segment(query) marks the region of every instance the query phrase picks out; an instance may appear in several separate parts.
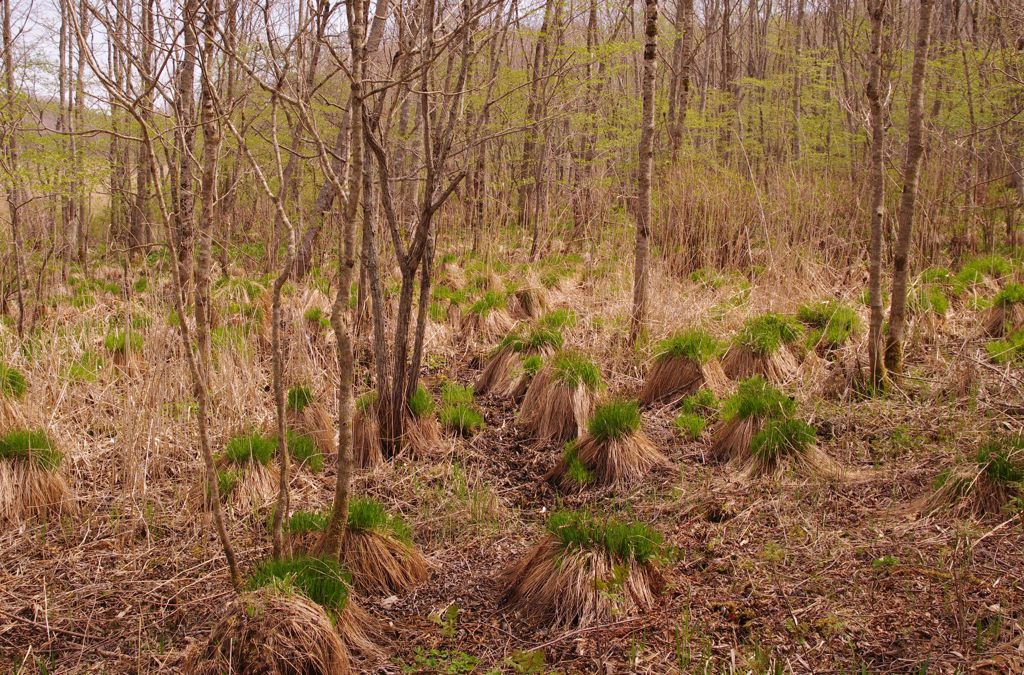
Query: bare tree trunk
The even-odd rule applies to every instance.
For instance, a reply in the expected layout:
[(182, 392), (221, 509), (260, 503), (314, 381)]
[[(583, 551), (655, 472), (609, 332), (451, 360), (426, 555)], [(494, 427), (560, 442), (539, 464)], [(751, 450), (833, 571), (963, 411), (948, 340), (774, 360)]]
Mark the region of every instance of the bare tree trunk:
[(881, 97), (882, 69), (882, 33), (886, 0), (871, 0), (868, 9), (871, 22), (871, 35), (870, 42), (871, 56), (869, 80), (867, 86), (867, 94), (870, 110), (871, 132), (870, 178), (871, 188), (871, 215), (869, 257), (869, 286), (870, 308), (868, 352), (871, 383), (873, 388), (882, 387), (885, 381), (885, 367), (883, 359), (882, 327), (884, 315), (881, 293), (882, 239), (884, 216), (884, 124)]
[(193, 92), (195, 73), (197, 46), (195, 23), (199, 8), (199, 0), (186, 0), (183, 6), (183, 54), (178, 73), (174, 105), (176, 123), (174, 133), (175, 166), (171, 189), (175, 235), (178, 245), (176, 263), (182, 271), (182, 287), (183, 299), (187, 296), (190, 283), (189, 271), (191, 266), (194, 211), (193, 172), (195, 137), (195, 116)]
[(691, 83), (690, 76), (692, 60), (694, 11), (693, 0), (677, 0), (675, 23), (676, 36), (673, 53), (673, 66), (675, 70), (669, 104), (670, 108), (668, 117), (672, 163), (677, 162), (682, 141)]
[(794, 79), (793, 83), (792, 106), (793, 120), (792, 157), (793, 161), (799, 161), (801, 156), (801, 91), (802, 87), (801, 70), (801, 61), (804, 20), (805, 0), (797, 0), (797, 14), (795, 32), (793, 75)]
[(647, 310), (648, 260), (652, 213), (651, 187), (653, 168), (654, 117), (656, 68), (657, 26), (658, 13), (657, 0), (645, 0), (645, 43), (643, 61), (642, 94), (642, 116), (639, 155), (638, 195), (634, 271), (633, 304), (629, 341), (631, 345), (635, 345), (645, 325)]
[(7, 193), (15, 268), (16, 298), (18, 309), (17, 330), (20, 338), (24, 338), (25, 308), (23, 289), (25, 275), (21, 234), (21, 207), (23, 199), (18, 173), (18, 134), (17, 97), (14, 85), (14, 66), (13, 59), (14, 37), (11, 26), (11, 0), (3, 0), (2, 8), (3, 14), (4, 78), (7, 112), (13, 127), (8, 131), (5, 151), (10, 183)]
[(885, 365), (893, 373), (901, 374), (903, 365), (903, 337), (906, 321), (906, 300), (909, 269), (908, 260), (916, 198), (918, 189), (920, 165), (923, 152), (922, 130), (924, 99), (925, 71), (930, 39), (933, 0), (920, 0), (919, 22), (912, 70), (911, 91), (908, 114), (908, 143), (903, 172), (903, 186), (897, 218), (898, 230), (894, 259), (893, 285), (889, 317), (889, 331), (886, 344)]

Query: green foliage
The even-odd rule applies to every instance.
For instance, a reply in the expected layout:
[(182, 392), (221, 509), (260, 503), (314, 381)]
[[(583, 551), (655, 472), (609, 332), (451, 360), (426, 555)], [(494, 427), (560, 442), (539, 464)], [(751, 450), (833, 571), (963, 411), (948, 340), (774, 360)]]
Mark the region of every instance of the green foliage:
[(466, 291), (452, 288), (446, 285), (439, 285), (432, 288), (432, 294), (434, 299), (440, 301), (446, 301), (457, 306), (465, 304), (468, 298)]
[(930, 285), (920, 288), (916, 294), (911, 297), (911, 304), (914, 311), (925, 313), (930, 313), (940, 317), (944, 316), (948, 313), (949, 303), (945, 290), (941, 286), (935, 285)]
[(995, 440), (987, 444), (979, 450), (976, 460), (978, 465), (989, 477), (992, 481), (998, 484), (1019, 484), (1024, 482), (1024, 436), (1011, 436)]
[(481, 317), (487, 317), (493, 311), (507, 308), (507, 298), (503, 293), (495, 291), (486, 291), (484, 295), (471, 306), (468, 311)]
[(681, 412), (673, 419), (673, 424), (680, 434), (692, 440), (699, 439), (703, 431), (705, 424), (705, 420), (700, 414), (689, 412)]
[(124, 354), (141, 351), (143, 344), (143, 337), (140, 333), (130, 330), (125, 330), (121, 328), (114, 328), (105, 335), (104, 340), (104, 346), (109, 352), (117, 354)]
[(641, 522), (623, 522), (609, 518), (599, 519), (585, 512), (563, 511), (556, 511), (548, 518), (545, 527), (566, 549), (604, 550), (623, 562), (635, 561), (641, 563), (649, 561), (661, 552), (663, 539), (661, 534)]
[(736, 342), (758, 354), (765, 355), (773, 354), (785, 345), (791, 344), (797, 341), (801, 334), (801, 328), (794, 320), (775, 313), (768, 313), (761, 316), (750, 319), (746, 322), (737, 337)]
[(229, 469), (223, 469), (218, 471), (216, 476), (219, 496), (223, 499), (230, 495), (239, 479), (240, 475), (237, 470)]
[(434, 411), (434, 402), (433, 398), (430, 394), (422, 385), (418, 385), (416, 390), (410, 398), (408, 402), (410, 413), (416, 418), (423, 418), (428, 416)]
[[(304, 511), (300, 510), (293, 513), (289, 519), (287, 525), (287, 530), (292, 534), (299, 535), (314, 532), (319, 532), (325, 530), (330, 520), (330, 514), (326, 512), (318, 512)], [(268, 520), (272, 527), (274, 513), (272, 512)]]
[(315, 473), (319, 473), (324, 468), (324, 457), (311, 436), (296, 433), (291, 431), (286, 431), (286, 444), (290, 455), (299, 463), (306, 466), (309, 470)]
[(355, 498), (349, 503), (348, 527), (354, 530), (373, 531), (389, 534), (400, 541), (412, 543), (412, 529), (401, 517), (390, 515), (382, 504), (374, 500), (365, 498)]
[(754, 376), (741, 382), (736, 393), (726, 401), (723, 407), (723, 419), (729, 419), (738, 418), (743, 419), (750, 418), (767, 419), (784, 418), (789, 416), (796, 410), (796, 404), (794, 400), (783, 392), (769, 384), (762, 376)]
[(1010, 275), (1013, 270), (1013, 263), (1005, 257), (997, 255), (988, 255), (970, 259), (962, 267), (955, 277), (955, 283), (961, 290), (982, 283), (986, 278), (999, 279)]
[(690, 275), (690, 280), (704, 288), (709, 289), (716, 289), (720, 288), (728, 282), (728, 277), (713, 269), (704, 267), (693, 271)]
[(440, 411), (439, 420), (443, 427), (460, 435), (466, 437), (473, 435), (483, 428), (484, 420), (481, 414), (469, 405), (462, 403), (444, 405)]
[(524, 336), (518, 332), (509, 333), (499, 344), (498, 349), (508, 348), (517, 353), (530, 353), (537, 352), (546, 347), (551, 347), (557, 349), (562, 347), (563, 339), (561, 332), (557, 329), (541, 327), (531, 328)]
[(921, 272), (919, 280), (922, 285), (934, 284), (947, 285), (953, 282), (954, 277), (952, 273), (948, 268), (940, 267), (930, 267)]
[(550, 363), (556, 380), (568, 386), (574, 387), (582, 385), (590, 391), (596, 391), (602, 384), (602, 379), (600, 371), (597, 365), (585, 355), (578, 352), (568, 351), (562, 351), (555, 355)]
[(310, 388), (304, 385), (298, 385), (288, 390), (286, 400), (286, 407), (289, 412), (300, 413), (309, 405), (313, 402), (314, 397)]
[(751, 450), (754, 455), (770, 462), (776, 461), (784, 456), (796, 454), (800, 452), (816, 440), (816, 432), (814, 428), (801, 420), (793, 419), (771, 419), (765, 423), (764, 427), (751, 439)]
[(474, 390), (472, 385), (461, 385), (452, 381), (446, 381), (442, 384), (441, 391), (441, 397), (443, 405), (471, 405), (473, 402)]
[(655, 349), (658, 360), (679, 359), (686, 359), (702, 365), (716, 356), (721, 350), (721, 344), (714, 337), (702, 330), (694, 329), (673, 335), (660, 342)]
[(43, 430), (14, 429), (0, 436), (0, 458), (11, 460), (22, 460), (30, 462), (42, 470), (53, 471), (59, 467), (63, 459), (63, 454), (53, 446), (47, 434)]
[(0, 395), (16, 399), (22, 398), (27, 390), (27, 381), (23, 374), (18, 370), (0, 361)]
[(838, 347), (848, 341), (860, 328), (860, 317), (853, 308), (839, 301), (831, 300), (802, 305), (797, 312), (797, 319), (803, 323), (822, 331), (819, 341), (830, 348)]
[(266, 289), (265, 285), (257, 280), (252, 280), (242, 277), (222, 277), (213, 283), (213, 289), (217, 297), (227, 302), (242, 303), (251, 303), (257, 300)]
[(1020, 365), (1024, 365), (1024, 328), (1011, 333), (1002, 339), (989, 342), (985, 347), (992, 361), (1002, 364)]
[(355, 406), (357, 411), (361, 413), (366, 413), (377, 404), (378, 396), (376, 390), (371, 390), (355, 398)]
[(96, 380), (103, 365), (103, 360), (100, 355), (90, 350), (86, 350), (74, 361), (68, 366), (67, 376), (69, 380), (76, 382), (91, 382)]
[(635, 432), (639, 429), (642, 422), (637, 402), (625, 400), (615, 400), (604, 404), (597, 407), (589, 421), (587, 427), (589, 435), (601, 443), (613, 440), (618, 440)]
[(993, 300), (994, 306), (1007, 307), (1024, 302), (1024, 285), (1012, 283), (1007, 285), (997, 294)]
[(522, 364), (523, 372), (530, 377), (532, 377), (539, 371), (543, 364), (543, 358), (539, 355), (530, 355), (523, 359)]
[(304, 320), (309, 323), (325, 329), (330, 327), (330, 320), (326, 313), (319, 307), (311, 307), (304, 312)]
[(336, 559), (327, 557), (296, 556), (291, 558), (281, 559), (268, 559), (259, 564), (247, 580), (246, 589), (251, 591), (271, 585), (283, 591), (292, 590), (299, 592), (325, 609), (337, 615), (346, 607), (351, 577)]
[(573, 310), (566, 308), (559, 308), (547, 312), (538, 319), (537, 324), (541, 328), (558, 331), (575, 326), (577, 322), (577, 316)]
[(250, 461), (257, 462), (265, 466), (270, 462), (277, 450), (277, 443), (275, 439), (255, 432), (232, 437), (226, 445), (223, 454), (224, 458), (233, 464), (240, 465)]
[(583, 463), (580, 459), (575, 441), (568, 441), (563, 448), (563, 459), (566, 469), (566, 475), (574, 482), (579, 485), (588, 485), (593, 483), (595, 479), (594, 475)]
[(719, 402), (712, 391), (706, 388), (702, 388), (695, 393), (683, 398), (680, 403), (680, 408), (683, 412), (704, 414), (716, 412), (720, 406)]

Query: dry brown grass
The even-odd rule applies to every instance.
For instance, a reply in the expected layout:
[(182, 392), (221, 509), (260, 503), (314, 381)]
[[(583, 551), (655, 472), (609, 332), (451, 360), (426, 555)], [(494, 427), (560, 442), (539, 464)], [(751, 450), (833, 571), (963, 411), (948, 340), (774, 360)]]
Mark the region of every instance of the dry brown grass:
[(412, 415), (407, 415), (405, 425), (405, 441), (402, 449), (413, 458), (418, 459), (429, 458), (438, 454), (442, 441), (441, 429), (437, 419), (432, 412), (419, 417)]
[(495, 340), (507, 333), (514, 327), (516, 322), (506, 309), (500, 308), (494, 308), (484, 314), (473, 312), (467, 312), (462, 316), (460, 327), (463, 339), (478, 339), (489, 341)]
[(550, 367), (545, 366), (534, 376), (527, 389), (520, 408), (519, 421), (537, 441), (550, 440), (562, 442), (574, 439), (581, 433), (595, 407), (595, 395), (582, 383), (571, 386), (558, 380)]
[(337, 451), (337, 429), (335, 419), (325, 405), (318, 399), (306, 406), (297, 414), (293, 412), (288, 413), (289, 421), (289, 427), (298, 434), (305, 435), (313, 439), (318, 450), (325, 456), (334, 455)]
[(206, 644), (189, 655), (185, 670), (192, 675), (219, 675), (230, 672), (281, 675), (340, 675), (353, 672), (349, 651), (326, 612), (318, 605), (300, 594), (284, 594), (269, 587), (236, 597), (228, 606), (212, 631)]
[(994, 480), (983, 470), (959, 469), (948, 475), (939, 487), (916, 504), (917, 511), (925, 515), (947, 512), (959, 517), (981, 518), (1002, 513), (1011, 500), (1023, 498), (1024, 494), (1019, 486)]
[(729, 382), (720, 362), (716, 359), (711, 359), (704, 364), (682, 357), (656, 359), (645, 381), (640, 396), (641, 403), (645, 405), (683, 397), (694, 393), (704, 386), (715, 394), (716, 398), (722, 396), (728, 388)]
[(421, 552), (413, 545), (399, 540), (387, 533), (374, 530), (360, 530), (350, 528), (345, 537), (342, 549), (342, 560), (353, 576), (353, 584), (363, 593), (375, 595), (385, 595), (403, 593), (425, 581), (428, 575), (427, 563)]
[[(602, 442), (585, 433), (576, 445), (576, 456), (586, 469), (593, 474), (595, 481), (601, 485), (625, 486), (637, 483), (651, 471), (658, 467), (670, 467), (671, 463), (666, 456), (657, 449), (641, 429), (620, 438), (610, 438)], [(569, 490), (581, 487), (568, 473), (568, 464), (564, 456), (549, 472), (545, 477), (558, 485), (560, 489)]]
[(616, 584), (615, 569), (622, 569), (622, 563), (605, 551), (584, 549), (566, 550), (556, 538), (549, 535), (532, 547), (522, 559), (503, 570), (498, 578), (499, 587), (506, 589), (500, 601), (515, 610), (531, 624), (541, 624), (552, 628), (587, 627), (634, 615), (653, 606), (659, 584), (655, 569), (648, 563), (627, 563), (626, 573), (620, 584)]
[(380, 429), (375, 405), (371, 404), (356, 410), (353, 416), (353, 465), (357, 468), (370, 468), (382, 464), (384, 460)]
[(722, 367), (726, 375), (733, 380), (744, 379), (754, 375), (761, 375), (771, 382), (779, 384), (791, 380), (797, 373), (799, 366), (799, 360), (787, 345), (781, 345), (775, 352), (768, 354), (760, 354), (743, 345), (733, 344), (729, 348), (722, 360)]
[(1024, 303), (997, 304), (987, 310), (982, 321), (982, 333), (985, 337), (1000, 338), (1017, 329), (1024, 326)]
[(32, 519), (46, 519), (63, 514), (72, 514), (76, 511), (73, 493), (59, 469), (51, 471), (38, 466), (29, 461), (19, 459), (11, 460), (0, 459), (0, 522), (13, 524)]
[(541, 285), (531, 284), (512, 293), (508, 299), (510, 313), (514, 319), (526, 320), (532, 320), (541, 316), (549, 305), (548, 293)]

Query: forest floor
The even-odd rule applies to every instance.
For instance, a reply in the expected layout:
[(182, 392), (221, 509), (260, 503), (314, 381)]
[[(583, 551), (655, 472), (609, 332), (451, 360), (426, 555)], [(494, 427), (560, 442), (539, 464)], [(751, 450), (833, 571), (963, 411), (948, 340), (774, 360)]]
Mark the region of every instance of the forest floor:
[[(356, 598), (380, 623), (379, 640), (387, 662), (363, 664), (362, 670), (391, 672), (1024, 672), (1024, 532), (1019, 511), (981, 519), (922, 514), (918, 506), (940, 471), (973, 456), (983, 439), (996, 432), (1020, 432), (1024, 408), (1021, 370), (989, 362), (976, 329), (981, 311), (959, 301), (942, 320), (922, 314), (911, 323), (906, 380), (883, 398), (823, 397), (818, 385), (835, 364), (810, 354), (787, 389), (797, 398), (801, 416), (816, 426), (819, 446), (850, 471), (845, 479), (741, 478), (708, 458), (708, 437), (686, 441), (675, 429), (670, 405), (644, 410), (644, 430), (673, 464), (628, 491), (595, 488), (563, 496), (542, 480), (561, 448), (533, 442), (516, 423), (516, 401), (480, 396), (487, 427), (471, 439), (447, 438), (432, 458), (399, 459), (357, 474), (354, 492), (374, 496), (405, 517), (429, 563), (429, 580), (404, 596)], [(181, 672), (188, 649), (203, 642), (233, 592), (203, 501), (194, 409), (177, 335), (168, 324), (167, 276), (141, 269), (126, 281), (118, 269), (96, 269), (88, 291), (70, 283), (21, 348), (11, 329), (0, 327), (1, 358), (25, 372), (30, 386), (20, 414), (52, 431), (66, 453), (64, 470), (77, 498), (77, 512), (46, 524), (25, 522), (0, 532), (0, 670), (23, 673), (88, 672)], [(647, 522), (663, 534), (674, 555), (660, 566), (665, 585), (654, 608), (595, 626), (555, 631), (529, 625), (504, 606), (496, 575), (540, 537), (546, 515), (558, 508), (592, 508)], [(679, 280), (657, 270), (653, 275), (651, 340), (697, 324), (728, 340), (748, 317), (767, 311), (793, 313), (801, 302), (842, 297), (866, 317), (859, 284), (805, 263), (801, 272), (767, 269), (751, 280), (731, 275)], [(551, 298), (552, 306), (570, 306), (578, 317), (565, 342), (592, 355), (602, 369), (609, 395), (637, 396), (651, 355), (649, 344), (638, 353), (624, 347), (630, 295), (629, 271), (605, 263), (573, 274)], [(241, 429), (272, 425), (269, 361), (259, 335), (224, 322), (215, 335), (213, 437), (215, 448)], [(438, 324), (428, 332), (425, 384), (435, 392), (442, 377), (470, 384), (495, 341), (468, 339), (457, 327)], [(329, 392), (334, 370), (329, 336), (302, 334), (290, 358), (319, 391)], [(264, 516), (228, 509), (229, 530), (246, 569), (270, 552)], [(323, 473), (298, 472), (293, 483), (292, 508), (320, 509), (330, 503), (335, 475), (330, 457)], [(125, 358), (100, 357), (110, 325), (141, 315), (142, 350)], [(224, 307), (240, 300), (226, 283), (217, 296)], [(862, 334), (836, 360), (864, 350)]]

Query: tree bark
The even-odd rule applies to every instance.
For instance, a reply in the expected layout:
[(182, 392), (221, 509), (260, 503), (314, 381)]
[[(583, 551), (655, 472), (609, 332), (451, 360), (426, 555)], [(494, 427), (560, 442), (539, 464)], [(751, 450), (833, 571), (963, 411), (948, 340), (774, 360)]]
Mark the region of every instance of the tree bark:
[(645, 42), (643, 60), (642, 93), (642, 115), (639, 154), (638, 196), (635, 242), (633, 305), (629, 338), (630, 345), (636, 344), (645, 325), (647, 312), (649, 242), (653, 212), (651, 190), (653, 167), (654, 118), (658, 6), (656, 0), (645, 0)]

